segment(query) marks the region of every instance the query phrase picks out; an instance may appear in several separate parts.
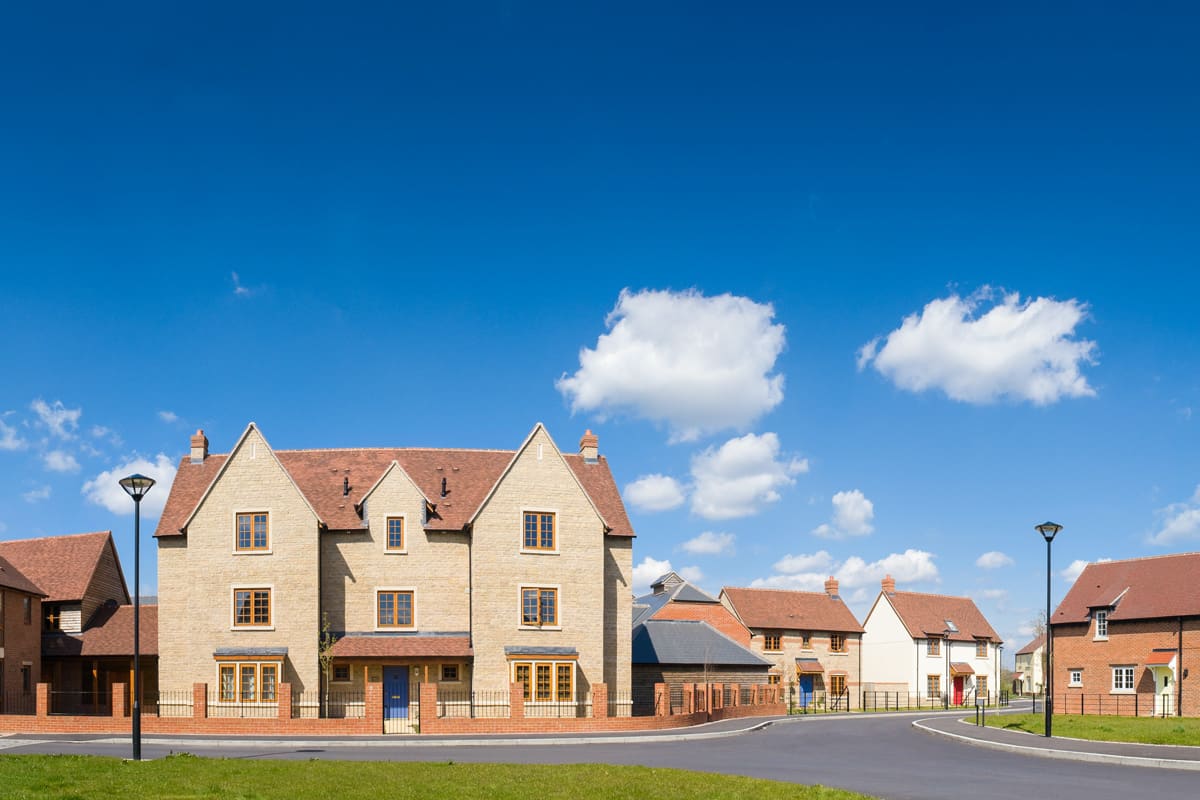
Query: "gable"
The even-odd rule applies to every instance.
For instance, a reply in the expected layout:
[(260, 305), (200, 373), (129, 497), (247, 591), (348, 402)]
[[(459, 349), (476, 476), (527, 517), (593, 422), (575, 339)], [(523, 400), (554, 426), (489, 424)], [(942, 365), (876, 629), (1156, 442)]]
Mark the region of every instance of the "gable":
[(39, 588), (46, 596), (46, 602), (78, 602), (84, 598), (102, 556), (107, 549), (115, 558), (109, 530), (100, 532), (43, 537), (32, 539), (0, 542), (0, 555), (6, 559), (26, 578)]

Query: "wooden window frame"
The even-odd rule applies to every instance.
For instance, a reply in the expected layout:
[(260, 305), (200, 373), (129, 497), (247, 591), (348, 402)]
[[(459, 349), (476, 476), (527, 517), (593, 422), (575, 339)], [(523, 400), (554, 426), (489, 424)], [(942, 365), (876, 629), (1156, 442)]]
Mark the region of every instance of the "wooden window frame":
[(801, 632), (801, 649), (806, 650), (812, 650), (812, 637), (811, 632)]
[(931, 698), (941, 696), (943, 690), (941, 684), (941, 674), (927, 675), (926, 690), (927, 696)]
[(217, 661), (217, 704), (276, 704), (278, 700), (278, 688), (283, 662), (276, 660), (231, 660)]
[(976, 697), (982, 696), (986, 697), (988, 689), (988, 675), (976, 675), (975, 682), (976, 680)]
[[(519, 589), (519, 600), (520, 628), (527, 629), (552, 630), (561, 630), (561, 623), (562, 615), (560, 597), (560, 586), (546, 586), (522, 585)], [(553, 606), (554, 618), (546, 621), (543, 617), (544, 604), (543, 597), (547, 595), (553, 597)], [(536, 615), (531, 622), (526, 613), (527, 593), (535, 593), (535, 603)]]
[(768, 674), (767, 679), (768, 685), (781, 685), (781, 676), (778, 674)]
[(835, 696), (839, 696), (846, 693), (847, 676), (842, 674), (830, 674), (830, 686), (829, 693)]
[(783, 649), (782, 641), (783, 637), (781, 632), (764, 632), (764, 652), (781, 652)]
[[(439, 671), (439, 682), (444, 683), (461, 683), (461, 669), (459, 664), (441, 664)], [(448, 670), (454, 670), (449, 674)]]
[[(240, 554), (263, 554), (271, 552), (270, 520), (270, 512), (263, 510), (255, 511), (235, 512), (234, 529), (234, 552)], [(256, 542), (256, 524), (259, 517), (263, 519), (263, 541), (261, 545)], [(247, 539), (244, 545), (242, 539), (242, 526), (243, 520), (247, 520)]]
[[(385, 552), (395, 554), (403, 554), (407, 553), (407, 539), (406, 520), (404, 515), (389, 515), (385, 517), (384, 530), (384, 536)], [(399, 545), (393, 545), (392, 530), (392, 523), (398, 523), (399, 531)]]
[(941, 656), (941, 639), (930, 637), (932, 638), (927, 639), (927, 647), (926, 656)]
[[(350, 665), (346, 664), (336, 664), (331, 666), (331, 677), (330, 679), (332, 683), (352, 683), (353, 679)], [(344, 670), (344, 677), (339, 677), (339, 670)]]
[(830, 638), (830, 652), (835, 653), (848, 653), (848, 639), (844, 634), (838, 633), (831, 633)]
[[(416, 592), (414, 588), (408, 587), (381, 587), (376, 589), (376, 630), (410, 630), (417, 628)], [(393, 618), (396, 622), (388, 623), (383, 622), (381, 602), (385, 597), (390, 597), (392, 601)], [(407, 598), (409, 620), (406, 624), (400, 622), (401, 597)]]
[(988, 658), (988, 640), (984, 639), (976, 639), (975, 646), (975, 658)]
[[(524, 510), (522, 513), (521, 552), (528, 553), (558, 553), (558, 535), (557, 512), (546, 510)], [(549, 522), (548, 537), (545, 524)]]
[[(238, 630), (268, 630), (274, 628), (273, 607), (273, 587), (267, 586), (239, 586), (233, 588), (232, 593), (233, 604), (232, 611), (232, 628)], [(248, 614), (249, 621), (239, 622), (239, 594), (246, 594), (249, 603)], [(266, 617), (264, 622), (259, 617), (259, 610), (265, 606)], [(260, 602), (264, 595), (266, 602)]]
[(550, 659), (525, 657), (510, 661), (510, 672), (513, 682), (523, 684), (523, 701), (535, 703), (562, 703), (575, 701), (576, 667), (577, 663), (576, 659)]

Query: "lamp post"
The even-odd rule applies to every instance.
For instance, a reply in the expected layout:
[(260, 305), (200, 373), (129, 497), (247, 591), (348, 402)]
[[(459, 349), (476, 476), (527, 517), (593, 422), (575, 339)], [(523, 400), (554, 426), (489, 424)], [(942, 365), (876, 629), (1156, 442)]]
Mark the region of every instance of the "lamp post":
[(1034, 527), (1045, 539), (1047, 547), (1046, 587), (1046, 628), (1045, 632), (1046, 664), (1046, 674), (1044, 678), (1044, 701), (1045, 723), (1044, 737), (1052, 737), (1053, 691), (1053, 651), (1051, 625), (1051, 543), (1063, 526), (1048, 521)]
[(119, 483), (134, 501), (135, 506), (134, 557), (134, 636), (133, 664), (134, 668), (132, 710), (132, 760), (141, 761), (140, 701), (141, 697), (140, 659), (140, 501), (155, 483), (154, 479), (138, 474), (134, 474), (121, 479)]

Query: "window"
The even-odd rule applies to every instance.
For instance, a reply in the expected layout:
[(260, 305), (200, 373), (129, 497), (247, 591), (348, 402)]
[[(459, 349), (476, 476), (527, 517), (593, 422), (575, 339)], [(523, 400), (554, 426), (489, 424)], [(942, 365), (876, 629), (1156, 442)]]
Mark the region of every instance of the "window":
[(833, 652), (846, 652), (846, 640), (844, 635), (839, 633), (833, 633), (830, 637), (830, 650)]
[(236, 528), (235, 545), (237, 551), (269, 551), (268, 512), (254, 512), (252, 513), (240, 513), (236, 515)]
[(377, 592), (377, 627), (385, 628), (398, 627), (414, 627), (414, 621), (413, 590), (387, 590)]
[(781, 638), (781, 634), (777, 633), (766, 633), (764, 636), (764, 651), (778, 651), (782, 650)]
[(778, 674), (768, 674), (768, 685), (779, 685), (781, 681), (781, 676)]
[(23, 665), (21, 668), (21, 679), (22, 691), (27, 693), (32, 691), (32, 674), (31, 665)]
[(846, 693), (846, 675), (834, 674), (830, 676), (830, 692), (837, 697)]
[(975, 654), (977, 658), (986, 658), (988, 655), (988, 640), (984, 639), (976, 639), (976, 650)]
[(62, 613), (60, 604), (43, 604), (43, 630), (46, 632), (55, 632), (61, 630)]
[(1069, 671), (1069, 686), (1074, 687), (1082, 687), (1082, 669), (1073, 669)]
[(32, 625), (32, 601), (30, 597), (26, 596), (22, 598), (23, 602), (23, 623), (26, 625)]
[(440, 680), (443, 682), (459, 682), (459, 666), (456, 664), (443, 664), (441, 667), (441, 676)]
[(552, 551), (556, 549), (555, 534), (555, 514), (548, 512), (524, 512), (523, 550), (535, 550)]
[(218, 666), (218, 702), (274, 703), (277, 699), (278, 676), (281, 664), (274, 662), (265, 663), (255, 662), (220, 662)]
[(801, 645), (802, 649), (811, 649), (811, 632), (803, 632), (801, 635)]
[(345, 683), (351, 682), (350, 667), (349, 665), (334, 665), (332, 669), (332, 682)]
[(523, 626), (534, 626), (541, 627), (558, 625), (557, 602), (558, 590), (554, 588), (524, 587), (521, 590), (522, 601), (521, 621)]
[(388, 517), (386, 520), (386, 550), (392, 552), (401, 552), (405, 550), (404, 529), (404, 517)]
[(1096, 628), (1095, 639), (1107, 639), (1108, 633), (1108, 610), (1098, 610), (1095, 612)]
[(1134, 689), (1134, 676), (1135, 668), (1131, 666), (1112, 667), (1112, 692), (1132, 692)]
[(526, 701), (543, 702), (568, 702), (574, 700), (573, 679), (575, 666), (573, 661), (565, 662), (513, 662), (512, 673), (514, 682), (522, 684), (524, 688), (523, 696)]
[(271, 625), (271, 590), (267, 588), (258, 588), (254, 589), (234, 589), (234, 627), (265, 627)]
[(940, 640), (932, 638), (927, 640), (927, 655), (932, 656), (936, 656), (940, 655)]
[(986, 676), (980, 675), (976, 677), (976, 696), (986, 699), (988, 694), (988, 677)]
[(937, 697), (941, 695), (940, 675), (927, 675), (927, 681), (926, 694), (930, 697)]

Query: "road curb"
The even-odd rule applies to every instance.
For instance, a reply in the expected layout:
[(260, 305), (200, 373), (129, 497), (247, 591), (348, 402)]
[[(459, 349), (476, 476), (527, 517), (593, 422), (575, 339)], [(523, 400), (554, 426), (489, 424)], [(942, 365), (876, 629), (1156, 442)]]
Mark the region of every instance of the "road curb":
[(959, 741), (968, 745), (1043, 758), (1153, 768), (1200, 771), (1200, 761), (1134, 756), (1118, 754), (1063, 750), (1006, 743), (953, 733), (922, 724), (923, 720), (916, 720), (910, 725), (927, 734)]

